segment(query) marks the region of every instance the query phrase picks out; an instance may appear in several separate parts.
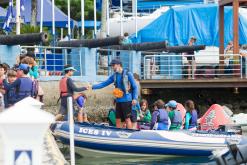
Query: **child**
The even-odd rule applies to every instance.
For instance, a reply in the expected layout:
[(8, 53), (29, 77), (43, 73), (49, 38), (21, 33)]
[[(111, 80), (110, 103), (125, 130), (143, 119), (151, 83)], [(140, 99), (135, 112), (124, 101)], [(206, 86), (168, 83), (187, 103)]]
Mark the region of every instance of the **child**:
[(148, 108), (148, 104), (147, 100), (143, 99), (140, 104), (141, 108), (140, 119), (141, 122), (150, 123), (151, 121), (151, 114)]
[[(116, 126), (116, 110), (113, 108), (111, 108), (108, 113), (108, 117), (109, 125), (112, 126)], [(114, 107), (116, 107), (116, 101), (114, 98), (113, 103)]]
[[(11, 106), (16, 103), (16, 88), (12, 87), (14, 88), (11, 88), (7, 91), (6, 96), (6, 100), (5, 104), (6, 108)], [(7, 74), (8, 83), (11, 84), (18, 78), (16, 77), (17, 75), (16, 71), (12, 70), (9, 70)]]
[(79, 110), (77, 117), (78, 122), (88, 122), (87, 115), (87, 114), (84, 108), (85, 104), (87, 98), (85, 94), (81, 93), (75, 97), (73, 98), (75, 99), (78, 106)]
[(185, 107), (187, 111), (186, 113), (185, 122), (185, 129), (188, 130), (196, 130), (197, 128), (197, 123), (198, 115), (196, 109), (195, 111), (195, 106), (193, 101), (191, 100), (187, 100), (185, 103)]
[(154, 130), (169, 130), (168, 123), (169, 125), (169, 119), (167, 111), (164, 108), (164, 102), (161, 99), (157, 100), (154, 104), (154, 112), (152, 114), (151, 126), (150, 128)]
[(171, 121), (170, 131), (171, 130), (179, 130), (181, 128), (182, 122), (182, 116), (180, 112), (180, 111), (177, 110), (177, 102), (175, 100), (171, 100), (165, 105), (167, 110), (169, 113), (169, 117)]
[(137, 129), (137, 120), (139, 119), (139, 115), (141, 110), (140, 105), (138, 102), (136, 105), (132, 105), (131, 117), (132, 127), (133, 129)]

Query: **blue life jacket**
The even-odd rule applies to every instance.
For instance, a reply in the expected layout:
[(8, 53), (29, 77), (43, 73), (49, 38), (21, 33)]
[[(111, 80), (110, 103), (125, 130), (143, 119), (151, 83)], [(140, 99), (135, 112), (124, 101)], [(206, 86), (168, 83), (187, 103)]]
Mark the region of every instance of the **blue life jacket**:
[(17, 100), (19, 101), (25, 98), (31, 96), (32, 98), (33, 94), (33, 80), (32, 82), (31, 78), (27, 77), (21, 77), (19, 78), (21, 81), (19, 88), (17, 90)]
[(157, 124), (158, 124), (156, 129), (159, 130), (169, 130), (168, 127), (168, 121), (169, 119), (167, 111), (166, 111), (162, 109), (159, 109), (155, 111), (158, 111), (157, 120)]
[(182, 117), (180, 111), (176, 110), (174, 110), (174, 117), (171, 121), (171, 124), (177, 125), (182, 124)]
[(131, 93), (131, 86), (129, 82), (128, 75), (128, 70), (124, 69), (122, 72), (121, 82), (123, 86), (123, 89), (117, 86), (117, 73), (114, 73), (114, 84), (115, 88), (119, 88), (126, 94)]
[(159, 113), (157, 117), (157, 122), (160, 123), (167, 124), (168, 126), (168, 117), (169, 119), (167, 111), (162, 109), (159, 109), (157, 110)]
[(192, 128), (197, 126), (197, 121), (198, 117), (197, 112), (196, 110), (192, 110), (191, 115), (191, 117), (189, 121), (189, 128)]
[(16, 88), (10, 88), (7, 92), (7, 100), (8, 104), (12, 104), (11, 105), (16, 103), (17, 102), (16, 93)]

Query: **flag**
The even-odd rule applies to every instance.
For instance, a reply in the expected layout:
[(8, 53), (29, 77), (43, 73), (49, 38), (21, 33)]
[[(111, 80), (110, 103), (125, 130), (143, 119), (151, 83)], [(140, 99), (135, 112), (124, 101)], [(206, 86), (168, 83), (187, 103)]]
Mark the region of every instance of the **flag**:
[(13, 17), (13, 0), (10, 0), (9, 3), (8, 10), (7, 8), (7, 13), (5, 18), (5, 22), (4, 23), (3, 28), (6, 32), (10, 32), (11, 31), (11, 27), (10, 26), (11, 20)]
[(26, 0), (20, 0), (20, 3), (21, 11), (25, 11), (25, 5), (24, 7), (25, 1)]

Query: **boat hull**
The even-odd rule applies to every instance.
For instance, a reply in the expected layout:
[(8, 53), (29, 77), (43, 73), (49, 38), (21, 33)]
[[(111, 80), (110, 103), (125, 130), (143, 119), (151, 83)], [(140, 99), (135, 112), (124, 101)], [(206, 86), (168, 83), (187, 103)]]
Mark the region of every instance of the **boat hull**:
[[(213, 150), (220, 150), (226, 148), (227, 144), (226, 140), (230, 138), (235, 140), (238, 144), (241, 140), (241, 136), (221, 136), (212, 135), (200, 134), (185, 132), (158, 131), (148, 130), (138, 131), (119, 129), (109, 127), (90, 125), (79, 124), (75, 126), (75, 146), (82, 151), (90, 151), (95, 153), (95, 155), (115, 155), (152, 156), (210, 156)], [(69, 144), (69, 139), (68, 124), (64, 123), (59, 128), (55, 130), (55, 136), (64, 144)], [(78, 152), (83, 155), (87, 152)]]

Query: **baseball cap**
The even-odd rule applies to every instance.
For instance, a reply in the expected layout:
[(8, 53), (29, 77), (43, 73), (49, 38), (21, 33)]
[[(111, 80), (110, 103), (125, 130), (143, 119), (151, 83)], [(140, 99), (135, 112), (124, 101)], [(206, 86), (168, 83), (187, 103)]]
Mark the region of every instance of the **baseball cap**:
[(175, 108), (177, 107), (177, 102), (175, 100), (171, 100), (164, 106), (168, 107), (166, 106), (170, 107)]
[(110, 64), (110, 66), (115, 65), (113, 64), (118, 64), (122, 65), (122, 62), (118, 59), (113, 59)]
[(29, 70), (29, 65), (27, 64), (20, 64), (17, 69), (20, 70)]

